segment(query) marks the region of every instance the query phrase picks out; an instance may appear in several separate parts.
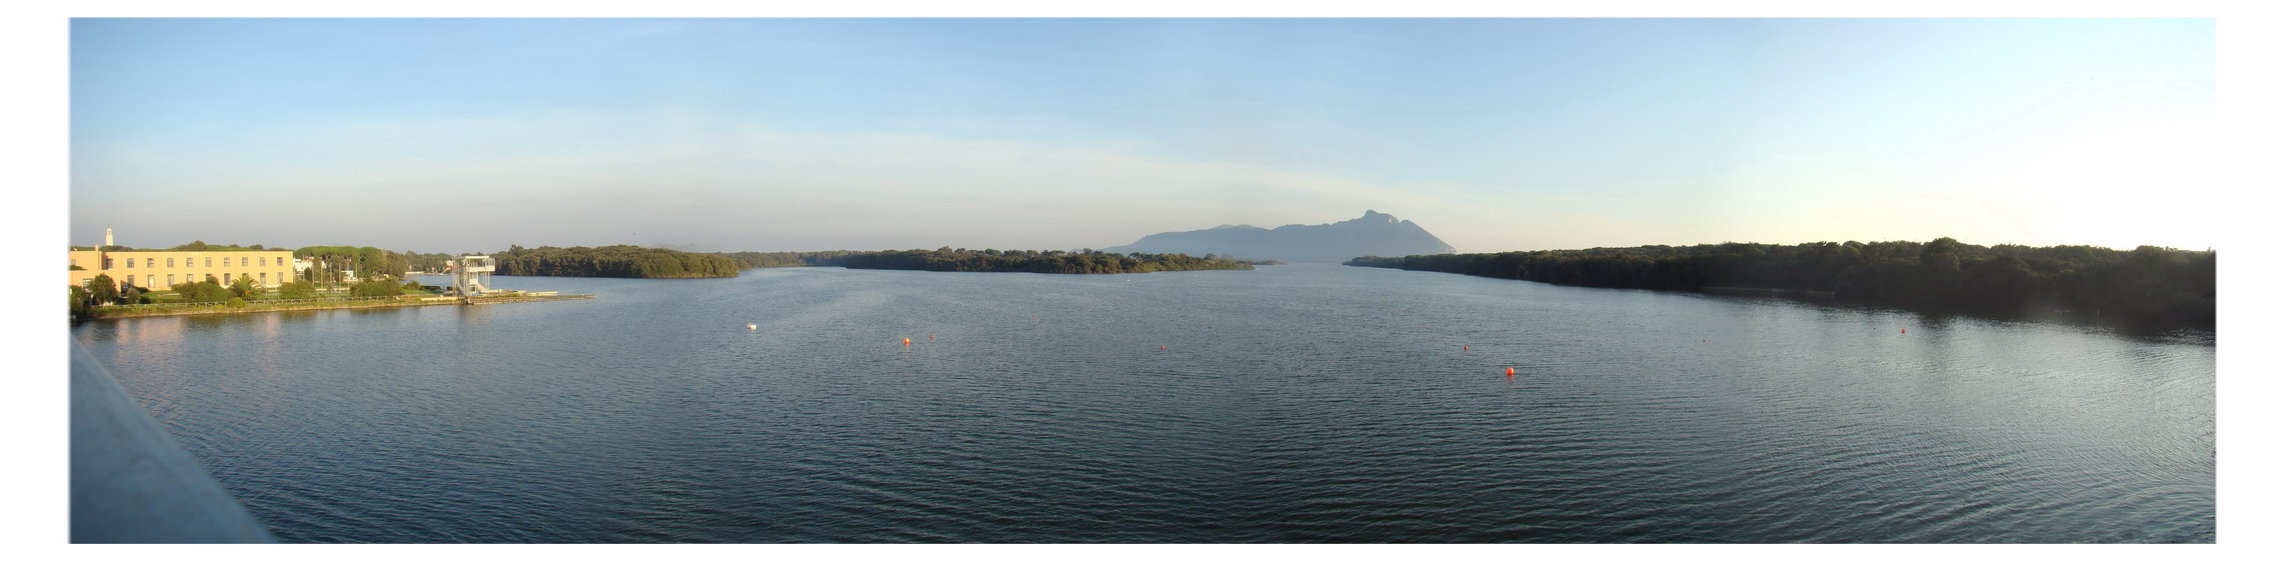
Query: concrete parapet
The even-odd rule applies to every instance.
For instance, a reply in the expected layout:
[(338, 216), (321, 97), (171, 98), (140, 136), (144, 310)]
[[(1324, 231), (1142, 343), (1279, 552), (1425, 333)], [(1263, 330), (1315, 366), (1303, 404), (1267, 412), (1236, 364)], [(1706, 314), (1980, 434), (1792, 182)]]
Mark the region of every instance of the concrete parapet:
[(70, 351), (70, 532), (73, 543), (260, 543), (277, 542), (267, 529), (213, 479), (212, 475), (135, 402), (101, 365), (95, 362), (85, 349), (75, 344)]

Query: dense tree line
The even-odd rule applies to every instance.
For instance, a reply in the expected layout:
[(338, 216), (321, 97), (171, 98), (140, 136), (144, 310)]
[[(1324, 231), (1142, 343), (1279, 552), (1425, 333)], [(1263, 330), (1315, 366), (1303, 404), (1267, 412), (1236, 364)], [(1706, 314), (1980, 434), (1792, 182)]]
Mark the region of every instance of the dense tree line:
[(202, 241), (195, 240), (189, 243), (169, 248), (176, 251), (250, 251), (283, 250), (285, 248), (267, 248), (261, 244), (255, 244), (243, 246), (232, 244), (228, 245), (220, 244), (209, 244)]
[(740, 262), (722, 255), (684, 252), (660, 248), (650, 248), (628, 245), (561, 248), (549, 246), (534, 249), (512, 246), (510, 250), (493, 254), (499, 275), (602, 277), (676, 278), (736, 277), (743, 268)]
[(855, 252), (840, 250), (835, 251), (801, 252), (732, 252), (715, 254), (732, 259), (742, 264), (743, 268), (772, 268), (781, 267), (842, 266), (846, 257)]
[(193, 242), (162, 249), (140, 249), (123, 245), (99, 246), (71, 246), (70, 249), (84, 251), (92, 250), (115, 251), (260, 251), (266, 250), (281, 251), (286, 248), (266, 248), (261, 244), (243, 246), (237, 245), (211, 244), (195, 240)]
[(2216, 254), (2143, 246), (2129, 252), (2089, 246), (2030, 247), (2017, 245), (1977, 246), (1942, 237), (1931, 242), (1817, 242), (1792, 246), (1734, 243), (1685, 247), (1657, 246), (1571, 250), (1354, 258), (1347, 265), (1433, 271), (1581, 286), (1695, 291), (1718, 288), (1778, 289), (1793, 293), (1830, 294), (1841, 300), (1922, 310), (1967, 312), (2012, 316), (2068, 310), (2126, 327), (2156, 329), (2186, 327), (2215, 329)]
[(1085, 250), (1080, 252), (1018, 250), (1014, 251), (958, 249), (943, 247), (935, 251), (915, 250), (848, 253), (840, 258), (844, 267), (855, 269), (886, 269), (942, 271), (1059, 273), (1076, 274), (1125, 273), (1201, 270), (1245, 270), (1254, 268), (1246, 262), (1230, 260), (1214, 260), (1181, 254), (1118, 254)]

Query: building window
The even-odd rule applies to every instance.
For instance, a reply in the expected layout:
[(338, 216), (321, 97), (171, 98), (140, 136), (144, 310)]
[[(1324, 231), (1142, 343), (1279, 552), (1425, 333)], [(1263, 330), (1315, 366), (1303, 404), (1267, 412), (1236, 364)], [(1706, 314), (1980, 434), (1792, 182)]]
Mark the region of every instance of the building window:
[(250, 258), (244, 257), (242, 255), (241, 262), (241, 267), (245, 267), (249, 265)]
[(175, 258), (171, 257), (166, 259), (166, 265), (168, 268), (172, 268), (176, 267), (175, 262)]
[(109, 257), (104, 257), (103, 262), (102, 269), (107, 270), (112, 268), (113, 264), (113, 259)]
[(145, 284), (144, 284), (147, 288), (156, 286), (156, 276), (148, 274), (146, 276)]
[(258, 265), (263, 266), (267, 266), (269, 265), (267, 257), (258, 258)]
[(213, 267), (213, 259), (210, 255), (210, 257), (205, 257), (204, 263), (206, 267)]
[(134, 268), (135, 259), (131, 258), (124, 259), (124, 268)]
[(269, 285), (268, 276), (268, 272), (264, 272), (259, 274), (260, 276), (259, 281), (265, 286)]

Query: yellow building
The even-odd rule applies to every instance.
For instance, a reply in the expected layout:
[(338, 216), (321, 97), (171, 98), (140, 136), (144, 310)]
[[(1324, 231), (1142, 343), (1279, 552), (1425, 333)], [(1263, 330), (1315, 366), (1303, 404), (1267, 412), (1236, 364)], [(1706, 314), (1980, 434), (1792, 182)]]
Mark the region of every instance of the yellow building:
[(70, 283), (83, 287), (88, 280), (100, 274), (107, 275), (123, 286), (132, 285), (149, 290), (167, 290), (172, 284), (202, 281), (210, 275), (225, 285), (243, 275), (251, 278), (264, 288), (271, 288), (294, 280), (293, 251), (287, 250), (210, 251), (128, 250), (124, 251), (70, 250), (71, 265), (78, 267), (70, 272)]

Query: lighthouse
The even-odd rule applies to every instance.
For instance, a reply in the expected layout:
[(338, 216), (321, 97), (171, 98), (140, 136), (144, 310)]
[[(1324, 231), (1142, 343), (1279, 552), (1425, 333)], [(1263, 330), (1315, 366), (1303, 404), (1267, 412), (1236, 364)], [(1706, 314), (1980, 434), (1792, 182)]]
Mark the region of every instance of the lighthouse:
[(113, 233), (111, 228), (107, 227), (105, 231), (104, 243), (103, 247), (108, 248), (115, 245), (113, 237)]

